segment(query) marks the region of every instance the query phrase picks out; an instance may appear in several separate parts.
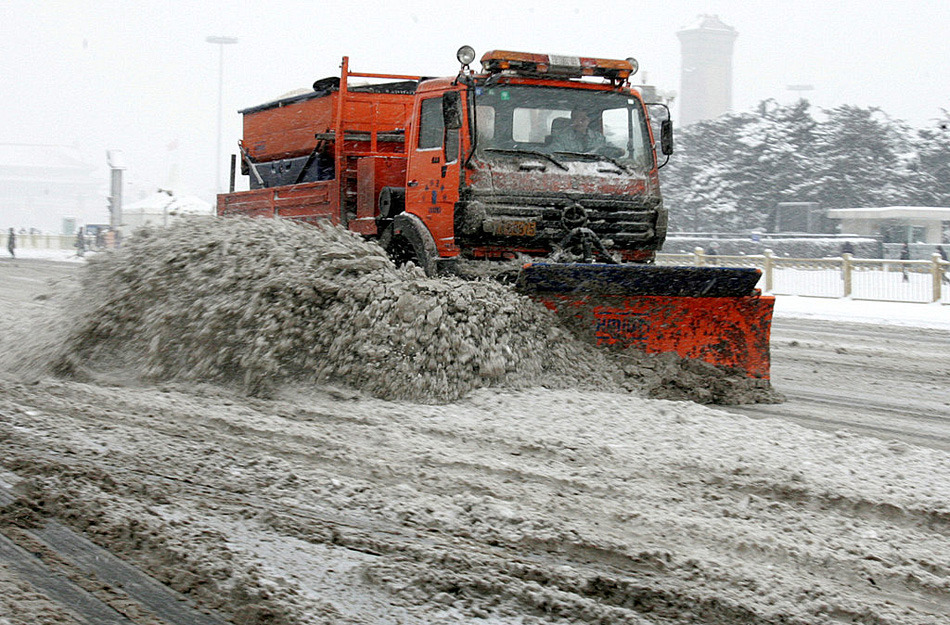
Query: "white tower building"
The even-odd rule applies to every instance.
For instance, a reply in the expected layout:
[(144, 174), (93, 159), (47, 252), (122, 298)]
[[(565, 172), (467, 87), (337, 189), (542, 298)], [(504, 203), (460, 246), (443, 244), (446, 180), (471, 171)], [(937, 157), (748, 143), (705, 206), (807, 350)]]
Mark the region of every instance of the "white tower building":
[(738, 35), (735, 29), (723, 23), (717, 15), (699, 15), (694, 23), (677, 32), (681, 45), (680, 124), (685, 125), (698, 121), (714, 118), (731, 110), (732, 102), (732, 58), (734, 42)]

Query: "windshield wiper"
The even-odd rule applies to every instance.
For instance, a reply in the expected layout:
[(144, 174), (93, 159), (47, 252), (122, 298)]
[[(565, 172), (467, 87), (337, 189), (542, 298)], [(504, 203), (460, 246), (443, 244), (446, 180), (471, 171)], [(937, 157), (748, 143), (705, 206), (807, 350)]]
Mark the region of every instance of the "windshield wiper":
[(557, 151), (555, 154), (581, 158), (594, 161), (605, 161), (615, 165), (617, 167), (624, 172), (629, 173), (633, 173), (628, 167), (615, 158), (601, 154), (595, 153), (566, 152), (562, 151)]
[(483, 148), (483, 151), (500, 153), (504, 154), (521, 155), (528, 155), (542, 158), (551, 162), (562, 170), (567, 171), (570, 169), (549, 154), (535, 150), (524, 150), (495, 148)]

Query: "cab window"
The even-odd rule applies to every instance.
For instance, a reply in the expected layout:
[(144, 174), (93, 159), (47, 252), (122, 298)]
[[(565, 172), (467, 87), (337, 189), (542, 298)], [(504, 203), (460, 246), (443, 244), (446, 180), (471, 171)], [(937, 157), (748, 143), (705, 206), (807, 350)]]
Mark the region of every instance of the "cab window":
[(442, 111), (442, 101), (441, 97), (425, 99), (421, 103), (421, 109), (418, 145), (418, 149), (428, 149), (441, 147), (444, 133)]
[(442, 107), (442, 97), (424, 99), (421, 104), (420, 126), (418, 145), (418, 149), (422, 150), (439, 148), (445, 145), (445, 162), (449, 163), (458, 160), (459, 154), (459, 129), (445, 131)]

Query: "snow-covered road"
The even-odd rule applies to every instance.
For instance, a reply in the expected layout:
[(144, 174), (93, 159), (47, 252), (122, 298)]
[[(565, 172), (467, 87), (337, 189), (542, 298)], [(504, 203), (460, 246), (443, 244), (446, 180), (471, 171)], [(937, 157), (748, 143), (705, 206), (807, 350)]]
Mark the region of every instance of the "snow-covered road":
[(788, 400), (780, 405), (753, 405), (729, 408), (734, 412), (759, 417), (776, 417), (826, 431), (843, 430), (950, 450), (950, 331), (935, 328), (784, 317), (779, 317), (772, 326), (772, 383)]
[[(831, 396), (856, 404), (871, 393), (891, 410), (888, 427), (904, 415), (947, 418), (947, 330), (790, 320), (780, 315), (774, 330), (774, 382), (793, 402), (771, 407), (777, 419), (750, 418), (735, 411), (599, 391), (482, 389), (446, 405), (377, 400), (347, 389), (286, 387), (269, 399), (251, 398), (214, 386), (184, 383), (153, 385), (112, 378), (108, 384), (51, 378), (0, 377), (0, 481), (11, 486), (17, 501), (0, 509), (0, 533), (15, 539), (25, 527), (56, 518), (189, 598), (239, 623), (575, 623), (702, 624), (843, 623), (936, 625), (950, 621), (950, 458), (947, 450), (916, 446), (879, 431), (867, 437), (842, 424), (805, 428), (787, 419), (806, 394)], [(42, 275), (71, 281), (75, 266), (27, 264), (1, 265), (0, 312), (7, 327), (27, 325), (45, 301), (34, 297), (48, 288)], [(0, 561), (0, 624), (82, 622)], [(947, 439), (946, 421), (906, 426)], [(844, 418), (854, 406), (824, 402), (827, 419)], [(126, 610), (130, 622), (150, 623), (143, 611)], [(75, 575), (80, 565), (52, 562)]]

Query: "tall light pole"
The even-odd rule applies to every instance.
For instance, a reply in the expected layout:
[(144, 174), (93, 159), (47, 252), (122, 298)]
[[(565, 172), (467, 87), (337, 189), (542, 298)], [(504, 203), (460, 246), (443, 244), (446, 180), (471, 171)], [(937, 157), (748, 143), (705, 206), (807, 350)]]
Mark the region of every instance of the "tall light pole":
[(108, 165), (111, 171), (111, 180), (109, 201), (110, 217), (110, 229), (114, 232), (118, 232), (122, 222), (122, 185), (123, 171), (126, 169), (122, 151), (120, 150), (109, 150), (106, 152)]
[(206, 42), (219, 45), (219, 77), (217, 143), (215, 166), (215, 185), (218, 192), (222, 192), (220, 178), (222, 127), (223, 85), (223, 51), (225, 45), (238, 43), (237, 37), (221, 36), (207, 36)]

